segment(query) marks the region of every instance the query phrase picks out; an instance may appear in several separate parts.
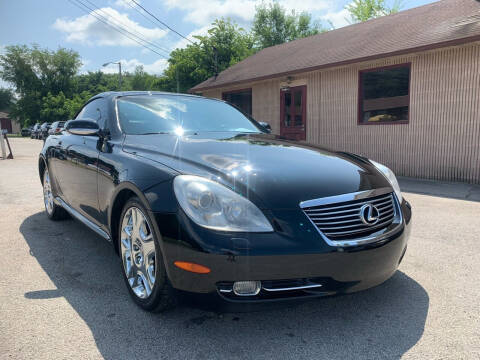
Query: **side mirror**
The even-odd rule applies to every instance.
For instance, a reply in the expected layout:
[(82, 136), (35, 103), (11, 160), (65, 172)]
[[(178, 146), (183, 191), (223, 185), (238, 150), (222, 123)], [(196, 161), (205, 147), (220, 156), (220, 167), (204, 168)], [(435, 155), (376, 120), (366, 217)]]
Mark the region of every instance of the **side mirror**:
[(265, 122), (259, 122), (260, 125), (269, 133), (271, 133), (271, 127), (269, 123)]
[(75, 135), (90, 136), (99, 135), (100, 129), (98, 125), (95, 121), (89, 120), (69, 120), (65, 125), (64, 129), (68, 132)]

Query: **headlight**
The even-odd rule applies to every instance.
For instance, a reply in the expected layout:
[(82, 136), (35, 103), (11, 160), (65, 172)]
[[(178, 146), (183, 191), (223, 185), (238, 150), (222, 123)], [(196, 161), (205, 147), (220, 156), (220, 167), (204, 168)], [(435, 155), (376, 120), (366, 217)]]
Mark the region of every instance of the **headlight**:
[(174, 192), (181, 207), (190, 218), (199, 225), (212, 229), (224, 231), (245, 232), (269, 232), (273, 231), (272, 226), (259, 209), (247, 199), (238, 194), (226, 187), (216, 182), (201, 177), (188, 175), (179, 175), (174, 180)]
[(402, 199), (403, 199), (399, 185), (395, 175), (392, 170), (385, 166), (372, 160), (369, 160), (386, 178), (390, 183), (395, 193), (400, 204), (402, 203)]

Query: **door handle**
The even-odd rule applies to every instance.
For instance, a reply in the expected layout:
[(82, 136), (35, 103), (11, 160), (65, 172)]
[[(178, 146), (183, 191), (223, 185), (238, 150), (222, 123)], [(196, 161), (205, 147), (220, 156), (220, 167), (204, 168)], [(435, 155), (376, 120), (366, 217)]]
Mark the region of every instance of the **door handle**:
[(61, 139), (58, 143), (58, 145), (62, 145), (62, 142)]

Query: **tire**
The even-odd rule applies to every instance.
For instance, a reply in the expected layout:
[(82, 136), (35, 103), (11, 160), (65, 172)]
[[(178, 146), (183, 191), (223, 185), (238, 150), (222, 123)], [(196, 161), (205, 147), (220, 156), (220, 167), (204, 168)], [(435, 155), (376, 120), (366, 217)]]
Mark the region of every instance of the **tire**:
[(67, 212), (60, 206), (56, 204), (53, 200), (54, 196), (51, 190), (51, 183), (48, 168), (46, 168), (43, 175), (43, 189), (44, 199), (45, 211), (49, 219), (56, 221), (65, 219), (69, 216)]
[(137, 197), (133, 197), (128, 200), (123, 209), (119, 221), (118, 238), (119, 244), (120, 264), (124, 280), (131, 297), (137, 305), (147, 312), (161, 312), (174, 307), (177, 303), (177, 295), (169, 280), (166, 272), (160, 245), (160, 236), (153, 225), (153, 221), (146, 208)]

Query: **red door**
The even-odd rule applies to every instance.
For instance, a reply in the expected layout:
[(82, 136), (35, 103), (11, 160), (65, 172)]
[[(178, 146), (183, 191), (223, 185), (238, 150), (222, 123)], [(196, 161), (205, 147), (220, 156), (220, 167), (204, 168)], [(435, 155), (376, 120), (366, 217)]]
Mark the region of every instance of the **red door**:
[(306, 86), (298, 86), (280, 90), (281, 99), (280, 124), (280, 135), (293, 140), (306, 140)]
[(12, 126), (11, 119), (6, 118), (2, 118), (1, 120), (0, 118), (0, 125), (1, 129), (6, 129), (8, 133), (12, 133)]

